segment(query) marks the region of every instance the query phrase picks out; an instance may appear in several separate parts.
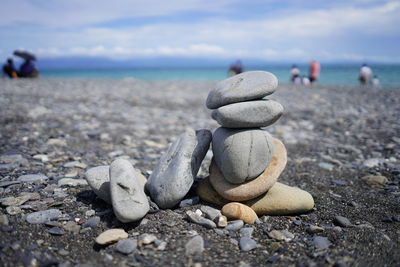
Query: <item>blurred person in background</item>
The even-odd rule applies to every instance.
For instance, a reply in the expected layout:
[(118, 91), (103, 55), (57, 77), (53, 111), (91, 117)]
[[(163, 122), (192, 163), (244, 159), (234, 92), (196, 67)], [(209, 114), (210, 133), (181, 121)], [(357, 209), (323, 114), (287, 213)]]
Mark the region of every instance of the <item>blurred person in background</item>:
[(296, 64), (293, 64), (290, 72), (290, 78), (291, 82), (295, 83), (296, 79), (300, 76), (300, 71)]
[(371, 68), (365, 63), (364, 63), (360, 69), (359, 77), (360, 85), (364, 86), (369, 84), (372, 82), (371, 78), (372, 80), (373, 73)]
[(37, 69), (31, 60), (27, 59), (25, 61), (20, 67), (18, 74), (19, 77), (30, 78), (35, 78), (39, 76), (39, 73)]
[(373, 79), (372, 80), (372, 85), (375, 87), (379, 87), (380, 85), (380, 81), (377, 75), (374, 75)]
[(237, 60), (236, 62), (231, 65), (229, 69), (228, 74), (229, 77), (239, 74), (243, 72), (243, 66), (240, 60)]
[(309, 70), (309, 79), (311, 83), (312, 84), (316, 82), (317, 82), (318, 79), (320, 74), (320, 63), (314, 60), (313, 59), (310, 63)]
[(8, 58), (6, 63), (3, 66), (3, 76), (7, 75), (10, 78), (17, 78), (17, 72), (15, 68), (13, 60), (10, 58)]

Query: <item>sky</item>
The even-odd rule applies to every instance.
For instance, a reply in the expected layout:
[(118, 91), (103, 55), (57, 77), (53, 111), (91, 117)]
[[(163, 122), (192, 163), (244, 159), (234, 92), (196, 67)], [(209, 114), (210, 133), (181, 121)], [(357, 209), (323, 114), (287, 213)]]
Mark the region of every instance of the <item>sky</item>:
[(156, 58), (161, 57), (227, 59), (235, 58), (274, 61), (304, 62), (314, 59), (324, 62), (353, 61), (371, 61), (389, 63), (400, 63), (400, 1), (350, 0), (325, 1), (319, 0), (178, 0), (67, 0), (0, 0), (0, 59), (8, 57), (16, 49), (25, 49), (35, 53), (40, 58), (63, 57), (104, 57), (112, 59)]

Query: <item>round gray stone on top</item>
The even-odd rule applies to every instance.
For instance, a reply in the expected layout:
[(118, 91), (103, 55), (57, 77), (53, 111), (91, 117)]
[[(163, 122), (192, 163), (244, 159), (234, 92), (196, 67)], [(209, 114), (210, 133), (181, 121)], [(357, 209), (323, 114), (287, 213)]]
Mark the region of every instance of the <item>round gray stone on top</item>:
[(206, 102), (206, 106), (210, 109), (215, 109), (225, 105), (240, 102), (251, 100), (260, 99), (274, 92), (278, 84), (277, 78), (271, 73), (263, 71), (248, 71), (231, 77), (219, 82), (209, 93)]
[(267, 167), (271, 160), (274, 153), (274, 145), (272, 136), (267, 131), (259, 129), (231, 129), (220, 127), (214, 133), (212, 142), (212, 146), (215, 162), (227, 181), (234, 184), (240, 184), (258, 177)]
[(212, 117), (222, 126), (228, 128), (249, 128), (264, 127), (268, 126), (272, 124), (280, 118), (283, 112), (283, 106), (279, 103), (273, 100), (263, 99), (261, 100), (249, 101), (231, 104), (223, 106), (217, 109), (212, 112)]
[(171, 208), (178, 204), (188, 192), (194, 181), (194, 179), (209, 148), (211, 140), (211, 132), (208, 130), (199, 130), (195, 132), (193, 129), (188, 129), (187, 131), (181, 134), (173, 144), (169, 147), (167, 151), (160, 159), (157, 165), (148, 180), (146, 187), (151, 197), (157, 204), (160, 208)]
[(110, 166), (110, 185), (111, 199), (114, 212), (116, 216), (120, 221), (125, 223), (132, 222), (139, 220), (145, 216), (149, 210), (150, 206), (147, 197), (144, 192), (144, 189), (137, 174), (131, 163), (127, 160), (123, 159), (116, 159)]

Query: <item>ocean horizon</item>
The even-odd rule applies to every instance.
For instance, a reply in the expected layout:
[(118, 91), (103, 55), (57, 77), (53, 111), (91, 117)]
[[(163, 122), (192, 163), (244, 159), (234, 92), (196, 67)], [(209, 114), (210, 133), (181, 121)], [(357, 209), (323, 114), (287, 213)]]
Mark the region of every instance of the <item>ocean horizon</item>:
[[(40, 73), (41, 77), (48, 78), (84, 78), (117, 79), (124, 79), (131, 78), (144, 80), (171, 81), (217, 81), (227, 78), (228, 67), (215, 66), (209, 67), (101, 67), (97, 68), (93, 67), (79, 68), (41, 68)], [(318, 82), (322, 84), (335, 85), (344, 85), (355, 86), (359, 84), (358, 77), (360, 66), (359, 64), (321, 64), (321, 74)], [(372, 71), (378, 78), (382, 87), (400, 87), (400, 64), (371, 64)], [(283, 83), (289, 82), (289, 75), (291, 64), (273, 65), (245, 66), (245, 71), (256, 70), (262, 70), (271, 72), (276, 75), (279, 81)], [(298, 64), (301, 71), (301, 75), (308, 75), (308, 65), (304, 65)]]

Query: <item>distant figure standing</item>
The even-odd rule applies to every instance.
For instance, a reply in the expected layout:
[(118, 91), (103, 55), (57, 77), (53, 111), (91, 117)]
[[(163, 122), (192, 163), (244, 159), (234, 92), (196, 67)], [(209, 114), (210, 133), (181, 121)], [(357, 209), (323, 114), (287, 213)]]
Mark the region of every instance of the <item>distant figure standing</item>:
[(14, 65), (13, 61), (10, 57), (5, 64), (3, 66), (3, 76), (4, 74), (6, 75), (10, 78), (17, 78), (17, 72)]
[(229, 69), (228, 74), (229, 77), (239, 74), (243, 72), (243, 68), (242, 64), (240, 60), (237, 60), (236, 62), (231, 65)]
[(360, 83), (362, 86), (367, 85), (371, 82), (371, 80), (373, 73), (371, 68), (365, 63), (364, 63), (360, 69), (359, 78)]
[(39, 74), (37, 69), (31, 60), (27, 59), (20, 67), (18, 74), (19, 77), (32, 78), (38, 77)]
[(309, 79), (311, 83), (312, 84), (316, 82), (317, 82), (318, 79), (320, 74), (320, 63), (314, 60), (313, 59), (310, 63), (309, 72)]
[(290, 72), (290, 78), (291, 82), (296, 83), (296, 79), (300, 76), (300, 71), (298, 67), (296, 66), (298, 65), (293, 64)]

